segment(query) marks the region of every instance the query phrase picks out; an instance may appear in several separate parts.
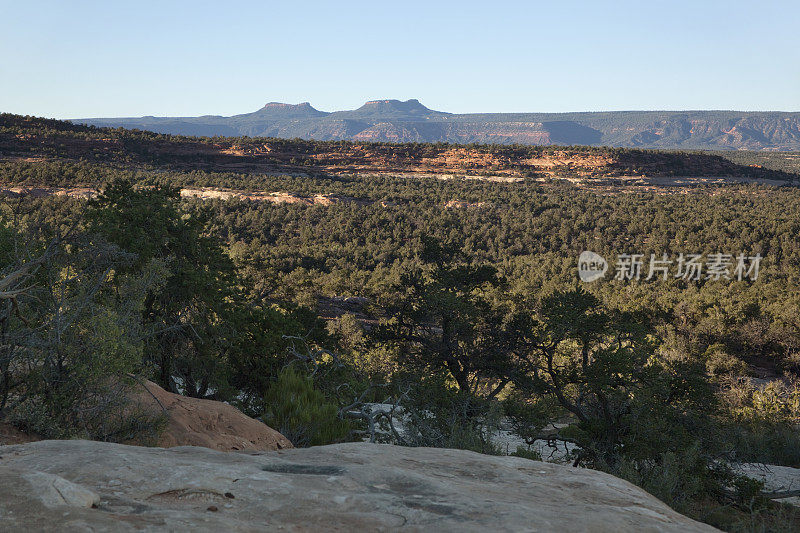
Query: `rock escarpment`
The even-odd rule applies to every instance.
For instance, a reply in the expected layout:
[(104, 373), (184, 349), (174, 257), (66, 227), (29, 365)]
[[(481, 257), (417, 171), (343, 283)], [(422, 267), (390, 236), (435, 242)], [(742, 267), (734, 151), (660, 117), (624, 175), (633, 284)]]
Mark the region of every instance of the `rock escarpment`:
[(192, 446), (168, 449), (137, 447), (86, 441), (45, 441), (0, 447), (0, 531), (60, 530), (215, 531), (319, 530), (366, 531), (405, 529), (419, 531), (528, 531), (701, 532), (715, 529), (684, 517), (635, 486), (606, 474), (512, 457), (494, 457), (464, 451), (355, 443), (267, 452), (224, 453)]

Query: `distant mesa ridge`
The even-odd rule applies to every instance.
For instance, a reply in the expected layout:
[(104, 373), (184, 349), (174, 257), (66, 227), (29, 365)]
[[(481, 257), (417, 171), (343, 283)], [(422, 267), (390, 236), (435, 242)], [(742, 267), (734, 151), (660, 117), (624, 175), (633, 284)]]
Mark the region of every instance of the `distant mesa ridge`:
[(297, 104), (292, 104), (277, 102), (270, 102), (265, 104), (264, 108), (275, 108), (298, 107), (311, 107), (309, 102), (305, 102)]
[(99, 126), (132, 128), (171, 134), (203, 136), (241, 136), (389, 142), (431, 142), (542, 145), (588, 145), (670, 149), (769, 150), (791, 151), (800, 150), (800, 112), (678, 111), (639, 111), (552, 113), (493, 113), (453, 114), (430, 109), (417, 100), (382, 99), (367, 101), (358, 109), (328, 112), (316, 109), (308, 101), (296, 104), (269, 102), (257, 111), (228, 117), (209, 115), (198, 117), (146, 117), (74, 119), (75, 123)]
[(311, 106), (310, 102), (305, 102), (297, 104), (292, 104), (276, 102), (269, 102), (263, 106), (260, 110), (255, 113), (240, 115), (238, 117), (243, 117), (255, 115), (265, 116), (286, 117), (284, 118), (322, 117), (329, 114), (321, 111), (320, 111)]
[(294, 109), (311, 110), (316, 112), (320, 112), (313, 108), (309, 102), (304, 102), (297, 104), (293, 104), (277, 102), (270, 102), (265, 104), (262, 109)]
[(416, 99), (412, 99), (404, 101), (389, 99), (387, 100), (376, 100), (368, 101), (359, 109), (386, 109), (409, 112), (413, 113), (418, 111), (425, 112), (433, 112), (431, 110), (422, 104)]

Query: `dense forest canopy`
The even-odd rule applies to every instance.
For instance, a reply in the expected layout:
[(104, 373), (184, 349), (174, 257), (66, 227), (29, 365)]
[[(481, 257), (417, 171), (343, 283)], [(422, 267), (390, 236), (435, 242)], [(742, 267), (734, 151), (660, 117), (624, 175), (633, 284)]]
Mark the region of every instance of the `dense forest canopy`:
[[(528, 442), (567, 442), (571, 464), (602, 469), (633, 481), (677, 508), (729, 529), (736, 519), (774, 521), (774, 510), (755, 486), (725, 466), (742, 460), (800, 466), (800, 438), (795, 425), (800, 415), (800, 188), (795, 154), (671, 152), (585, 147), (474, 146), (193, 138), (81, 126), (4, 114), (0, 119), (0, 187), (4, 195), (0, 217), (0, 419), (47, 437), (83, 437), (122, 441), (148, 424), (126, 416), (118, 385), (145, 377), (182, 394), (228, 401), (284, 432), (298, 446), (362, 438), (499, 453), (489, 437), (502, 421), (511, 421), (516, 435)], [(627, 254), (649, 259), (692, 255), (761, 258), (758, 276), (659, 276), (614, 280), (616, 261)], [(610, 272), (590, 284), (578, 280), (578, 256), (587, 249), (608, 259)], [(721, 178), (673, 186), (618, 184), (614, 180), (630, 174)], [(369, 401), (402, 406), (410, 421), (403, 436), (391, 426), (379, 436), (374, 427), (392, 420), (390, 413), (370, 411)], [(611, 180), (596, 190), (577, 180)], [(515, 452), (528, 458), (536, 455), (528, 445)]]

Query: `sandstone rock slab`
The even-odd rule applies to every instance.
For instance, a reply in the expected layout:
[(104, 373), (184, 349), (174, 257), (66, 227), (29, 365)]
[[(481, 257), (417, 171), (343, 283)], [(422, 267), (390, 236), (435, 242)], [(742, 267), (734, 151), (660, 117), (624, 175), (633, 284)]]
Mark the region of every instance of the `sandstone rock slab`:
[[(482, 531), (701, 532), (715, 529), (686, 518), (631, 484), (603, 473), (512, 457), (493, 457), (465, 451), (355, 443), (300, 449), (243, 453), (225, 453), (198, 447), (150, 448), (84, 441), (45, 441), (0, 447), (0, 530), (29, 530), (198, 531), (381, 531)], [(79, 505), (47, 506), (23, 476), (36, 471), (59, 477), (99, 497), (95, 509)]]

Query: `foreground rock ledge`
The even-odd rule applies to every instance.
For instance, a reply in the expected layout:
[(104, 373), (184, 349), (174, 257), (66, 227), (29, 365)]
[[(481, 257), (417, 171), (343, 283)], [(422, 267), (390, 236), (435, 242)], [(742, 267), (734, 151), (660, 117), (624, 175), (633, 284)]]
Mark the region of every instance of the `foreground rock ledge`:
[(282, 529), (293, 531), (340, 531), (405, 529), (435, 531), (682, 531), (716, 531), (710, 527), (684, 517), (630, 483), (599, 472), (509, 457), (492, 457), (464, 451), (354, 443), (302, 449), (244, 453), (226, 453), (197, 447), (149, 448), (85, 441), (45, 441), (0, 447), (0, 531), (65, 531), (107, 530), (120, 531), (252, 531)]

